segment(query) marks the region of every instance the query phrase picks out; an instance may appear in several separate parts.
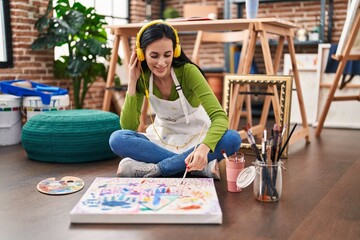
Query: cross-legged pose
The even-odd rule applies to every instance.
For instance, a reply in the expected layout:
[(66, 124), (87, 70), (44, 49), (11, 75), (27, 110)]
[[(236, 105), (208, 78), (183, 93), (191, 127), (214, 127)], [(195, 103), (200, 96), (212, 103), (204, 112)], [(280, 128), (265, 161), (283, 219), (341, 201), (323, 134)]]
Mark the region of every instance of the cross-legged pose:
[[(241, 142), (240, 134), (233, 130), (228, 130), (228, 118), (207, 82), (203, 73), (199, 67), (190, 61), (181, 48), (177, 31), (169, 24), (160, 20), (156, 20), (144, 25), (137, 34), (135, 48), (131, 55), (129, 66), (129, 77), (128, 88), (120, 119), (122, 130), (115, 131), (111, 136), (109, 141), (112, 151), (124, 159), (120, 161), (117, 173), (118, 177), (147, 177), (172, 176), (184, 172), (186, 167), (191, 174), (202, 175), (219, 179), (218, 161), (223, 159), (222, 150), (231, 155), (239, 150)], [(144, 98), (148, 101), (150, 110), (155, 117), (144, 133), (136, 132), (139, 125)]]

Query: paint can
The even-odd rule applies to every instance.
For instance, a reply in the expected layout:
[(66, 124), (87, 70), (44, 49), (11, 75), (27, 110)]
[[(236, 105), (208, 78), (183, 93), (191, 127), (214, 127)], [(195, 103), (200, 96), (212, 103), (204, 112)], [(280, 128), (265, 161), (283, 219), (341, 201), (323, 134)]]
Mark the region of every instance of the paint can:
[(67, 109), (65, 108), (68, 107), (70, 103), (69, 96), (68, 94), (65, 95), (55, 95), (51, 96), (51, 99), (49, 104), (47, 105), (42, 102), (41, 98), (37, 96), (33, 96), (23, 97), (23, 105), (27, 119), (28, 120), (32, 117), (38, 114), (49, 111), (55, 111)]
[(12, 145), (17, 144), (21, 141), (21, 113), (20, 109), (21, 103), (21, 98), (13, 95), (4, 94), (0, 94), (0, 146)]

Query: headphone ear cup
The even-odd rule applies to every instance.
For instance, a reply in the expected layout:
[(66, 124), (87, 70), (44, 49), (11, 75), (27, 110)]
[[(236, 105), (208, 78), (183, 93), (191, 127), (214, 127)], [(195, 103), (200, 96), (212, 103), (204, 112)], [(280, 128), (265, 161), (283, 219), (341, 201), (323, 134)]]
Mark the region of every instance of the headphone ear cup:
[(144, 61), (145, 59), (144, 53), (143, 52), (141, 48), (136, 48), (136, 52), (138, 60), (140, 61)]
[(176, 58), (180, 56), (181, 54), (181, 48), (180, 44), (177, 44), (175, 49), (174, 52), (174, 58)]

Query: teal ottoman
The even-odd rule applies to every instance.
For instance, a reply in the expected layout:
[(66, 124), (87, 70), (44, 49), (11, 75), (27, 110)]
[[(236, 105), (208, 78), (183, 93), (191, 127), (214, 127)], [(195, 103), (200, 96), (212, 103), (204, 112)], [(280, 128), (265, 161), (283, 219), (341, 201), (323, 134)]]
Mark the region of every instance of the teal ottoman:
[(109, 144), (109, 138), (112, 132), (120, 129), (120, 125), (119, 116), (116, 114), (99, 110), (84, 110), (73, 110), (51, 111), (36, 115), (28, 120), (28, 122), (23, 126), (22, 133), (22, 144), (27, 154), (29, 159), (41, 161), (52, 162), (74, 163), (96, 161), (117, 157), (111, 150)]

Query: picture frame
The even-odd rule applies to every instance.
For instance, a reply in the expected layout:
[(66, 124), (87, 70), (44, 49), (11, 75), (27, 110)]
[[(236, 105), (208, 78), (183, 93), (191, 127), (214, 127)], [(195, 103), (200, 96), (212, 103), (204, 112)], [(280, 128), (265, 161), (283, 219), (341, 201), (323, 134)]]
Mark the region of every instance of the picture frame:
[[(278, 96), (279, 106), (279, 116), (273, 116), (278, 117), (279, 121), (280, 127), (286, 126), (283, 138), (287, 139), (289, 134), (290, 126), (291, 97), (292, 95), (292, 83), (293, 77), (288, 75), (279, 76), (273, 75), (268, 75), (253, 74), (249, 75), (225, 75), (224, 80), (223, 106), (226, 112), (230, 117), (230, 109), (234, 109), (234, 106), (231, 106), (231, 99), (233, 99), (234, 87), (237, 83), (241, 86), (249, 86), (249, 92), (239, 93), (237, 94), (251, 94), (252, 96), (263, 95), (266, 97), (274, 96)], [(260, 129), (261, 131), (254, 132), (257, 149), (261, 149), (261, 139), (263, 130), (266, 129), (270, 130), (271, 123), (275, 123), (273, 119), (273, 122), (267, 121), (267, 126), (254, 125), (254, 120), (252, 128)], [(245, 130), (241, 130), (242, 126), (237, 129), (233, 129), (238, 131), (242, 139), (241, 149), (245, 150), (247, 149), (251, 149), (251, 145), (247, 141)], [(283, 158), (287, 158), (288, 154), (288, 145), (281, 156)], [(272, 90), (275, 85), (278, 93), (272, 92)], [(247, 123), (242, 123), (240, 120), (239, 125), (246, 126)]]

